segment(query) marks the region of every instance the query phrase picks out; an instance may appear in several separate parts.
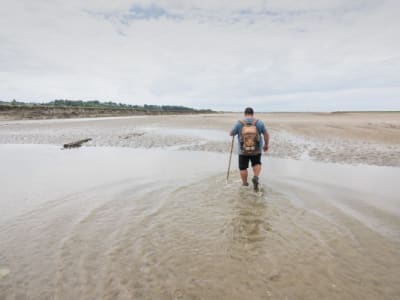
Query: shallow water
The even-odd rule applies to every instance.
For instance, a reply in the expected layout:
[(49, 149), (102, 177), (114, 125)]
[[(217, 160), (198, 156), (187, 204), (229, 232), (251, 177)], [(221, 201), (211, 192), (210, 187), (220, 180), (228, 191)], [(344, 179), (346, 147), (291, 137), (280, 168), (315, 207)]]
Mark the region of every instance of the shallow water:
[[(400, 294), (400, 238), (398, 168), (341, 165), (267, 158), (263, 158), (262, 190), (258, 193), (240, 186), (237, 171), (233, 172), (227, 185), (226, 178), (227, 154), (162, 150), (109, 148), (84, 148), (68, 151), (53, 146), (15, 145), (0, 145), (1, 184), (0, 195), (0, 268), (0, 299), (277, 299), (394, 299)], [(236, 158), (232, 166), (236, 170)]]

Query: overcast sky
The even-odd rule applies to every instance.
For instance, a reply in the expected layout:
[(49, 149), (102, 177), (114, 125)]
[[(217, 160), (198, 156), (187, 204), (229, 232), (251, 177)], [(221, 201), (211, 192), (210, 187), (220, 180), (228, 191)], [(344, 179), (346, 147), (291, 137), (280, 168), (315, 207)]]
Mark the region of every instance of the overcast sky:
[(259, 111), (311, 110), (315, 111), (400, 109), (400, 0), (207, 0), (195, 1), (161, 0), (157, 1), (63, 0), (1, 0), (0, 19), (0, 100), (46, 101), (56, 99), (73, 99), (111, 101), (135, 104), (173, 104), (227, 110), (242, 110), (244, 106), (252, 106)]

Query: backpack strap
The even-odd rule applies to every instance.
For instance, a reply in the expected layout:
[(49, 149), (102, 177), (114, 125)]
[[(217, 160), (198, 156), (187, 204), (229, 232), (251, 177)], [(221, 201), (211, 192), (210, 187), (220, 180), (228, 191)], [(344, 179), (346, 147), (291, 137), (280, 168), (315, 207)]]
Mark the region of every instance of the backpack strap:
[(249, 122), (244, 121), (246, 120), (239, 120), (239, 121), (243, 126), (246, 125), (250, 124), (255, 126), (258, 120), (259, 119), (253, 119), (253, 121), (249, 123)]

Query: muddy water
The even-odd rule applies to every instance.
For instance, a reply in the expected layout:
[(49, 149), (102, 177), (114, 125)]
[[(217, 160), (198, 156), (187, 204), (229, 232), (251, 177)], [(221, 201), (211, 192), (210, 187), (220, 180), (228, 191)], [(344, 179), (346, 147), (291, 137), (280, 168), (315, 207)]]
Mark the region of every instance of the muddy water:
[(105, 148), (84, 148), (65, 152), (55, 146), (0, 145), (0, 299), (395, 299), (400, 293), (400, 217), (398, 195), (399, 168), (350, 166), (265, 158), (261, 192), (257, 193), (240, 186), (236, 171), (227, 185), (225, 180), (226, 154), (163, 150)]

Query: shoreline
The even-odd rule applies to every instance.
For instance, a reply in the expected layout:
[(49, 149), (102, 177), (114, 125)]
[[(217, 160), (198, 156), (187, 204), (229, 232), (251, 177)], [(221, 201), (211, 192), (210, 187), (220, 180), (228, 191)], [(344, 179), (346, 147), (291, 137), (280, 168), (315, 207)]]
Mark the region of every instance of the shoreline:
[[(34, 120), (61, 120), (74, 119), (97, 118), (127, 117), (134, 116), (146, 116), (169, 115), (192, 115), (211, 114), (230, 115), (239, 114), (242, 112), (205, 110), (183, 111), (178, 110), (170, 111), (161, 111), (127, 108), (74, 107), (72, 106), (43, 106), (39, 105), (35, 106), (13, 105), (0, 105), (0, 122), (5, 121)], [(392, 110), (376, 111), (295, 111), (257, 112), (261, 115), (301, 115), (328, 116), (354, 114), (360, 115), (373, 114), (400, 114), (400, 111)]]

